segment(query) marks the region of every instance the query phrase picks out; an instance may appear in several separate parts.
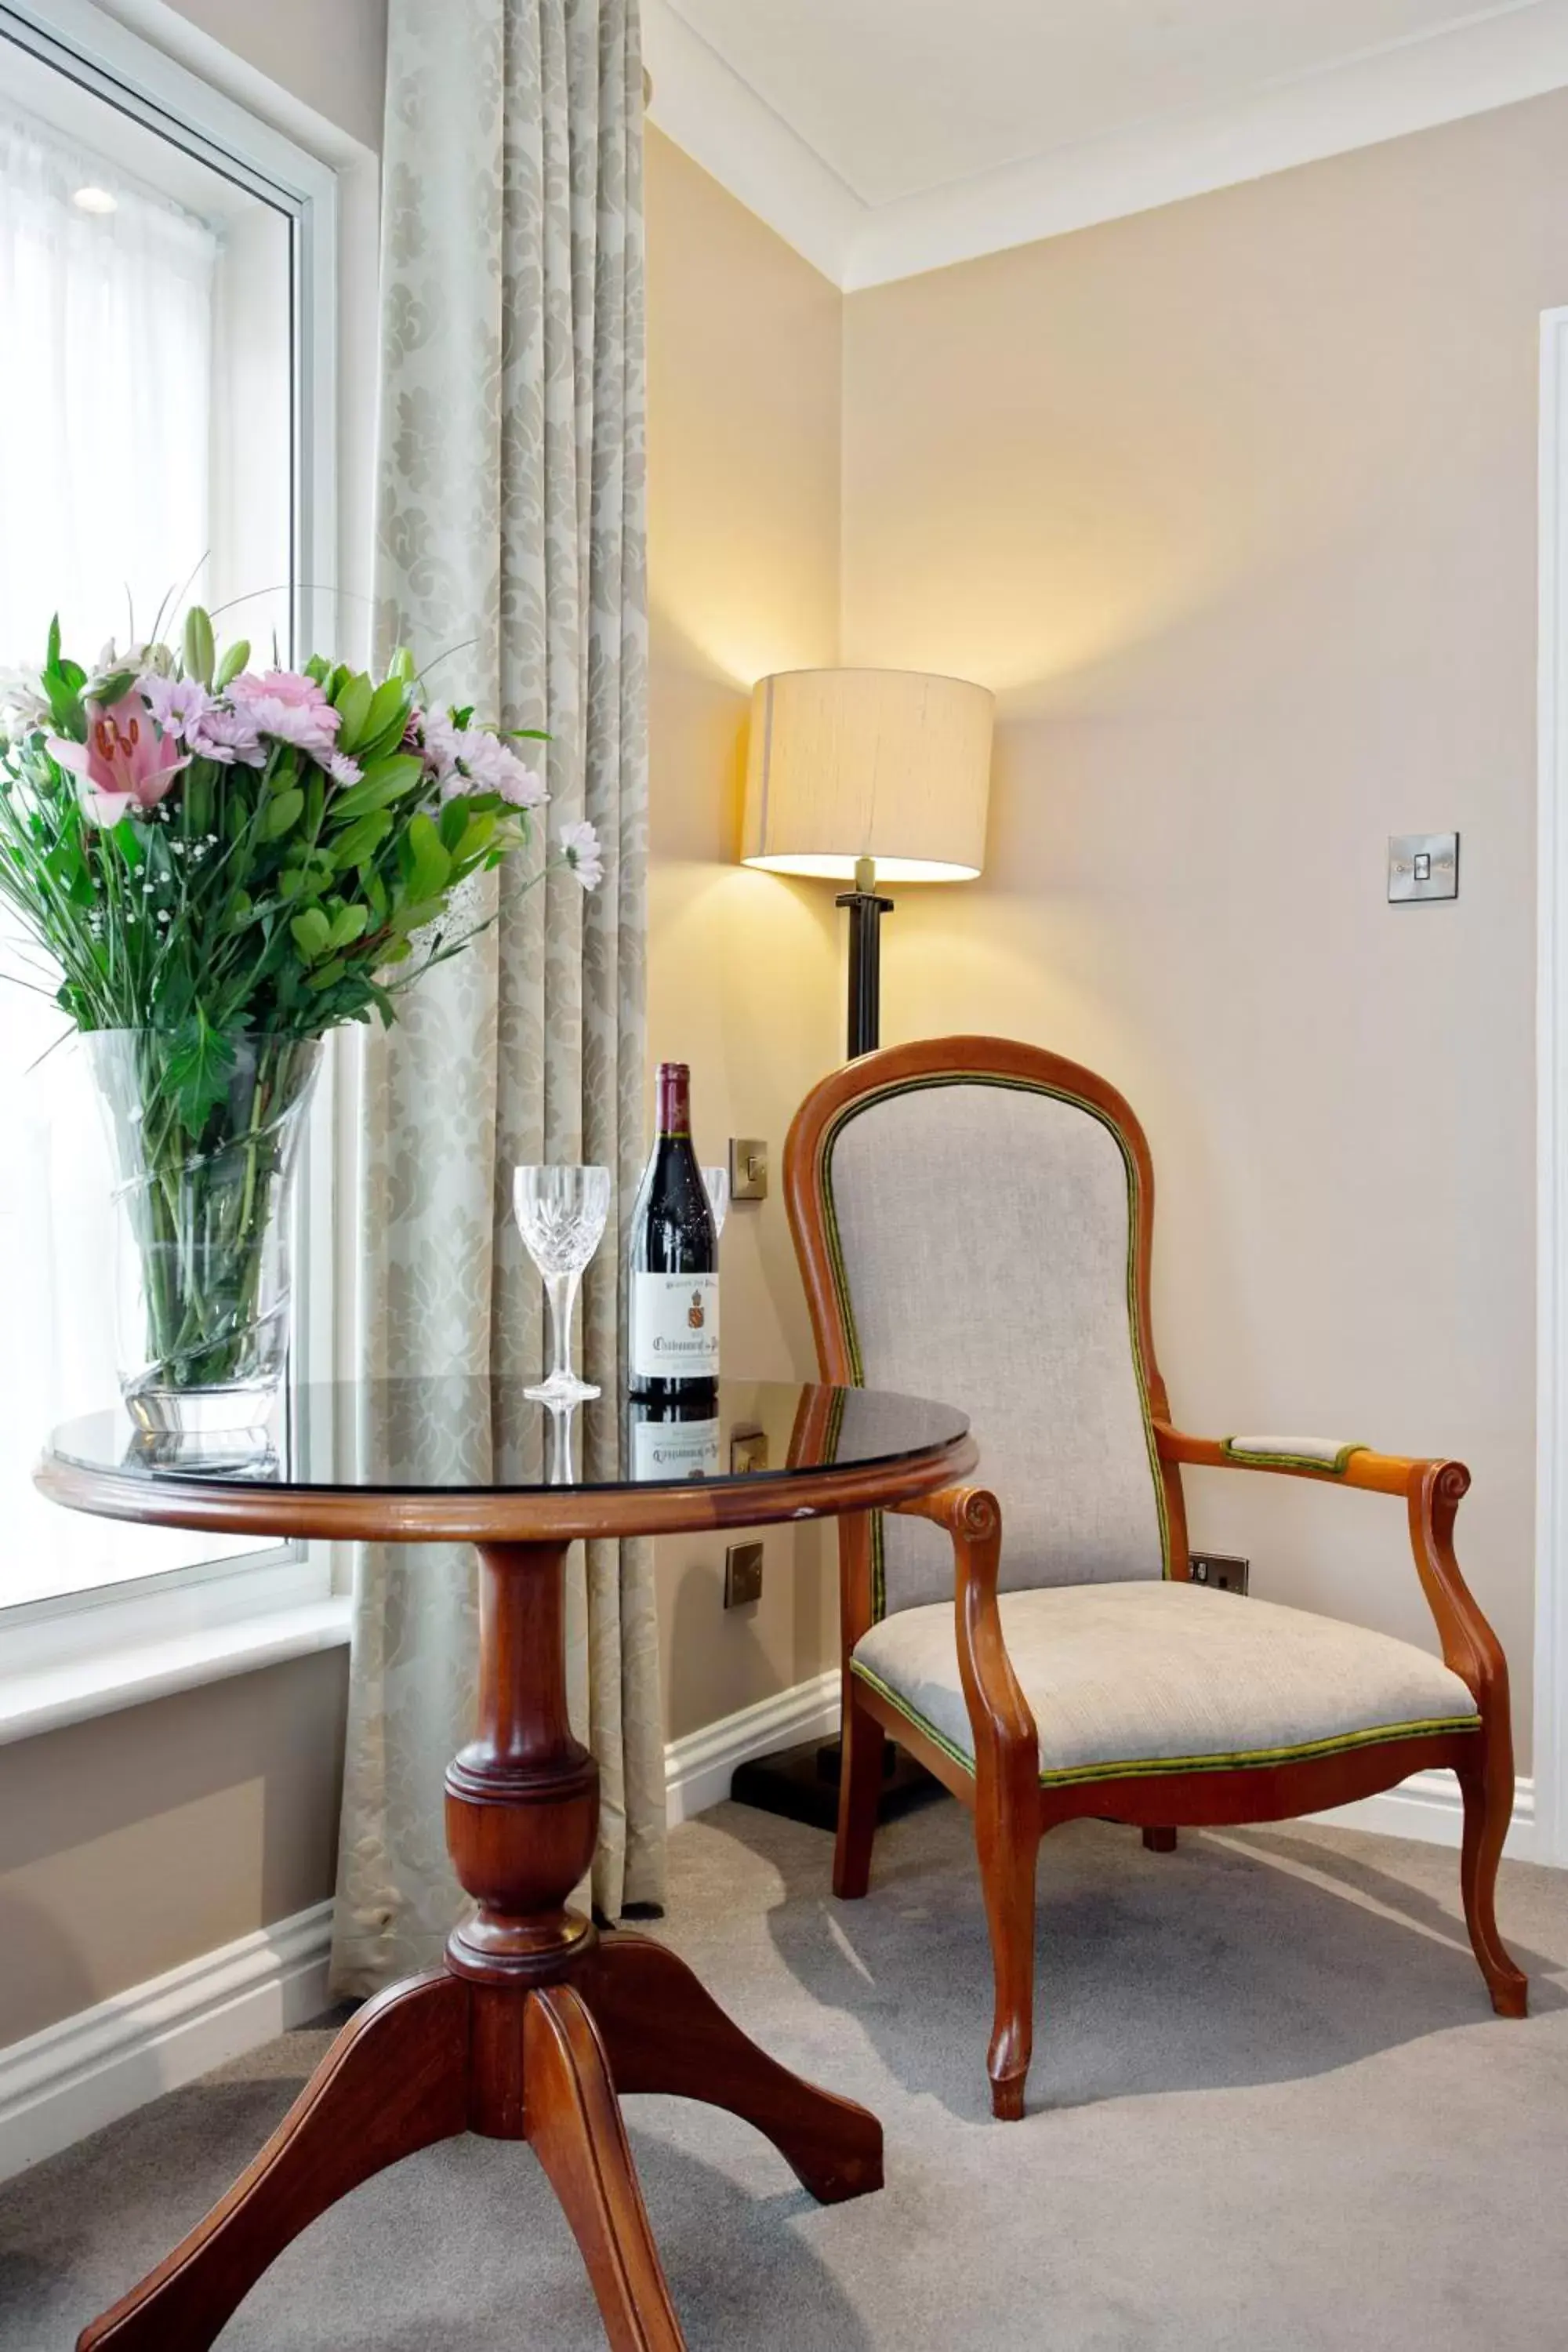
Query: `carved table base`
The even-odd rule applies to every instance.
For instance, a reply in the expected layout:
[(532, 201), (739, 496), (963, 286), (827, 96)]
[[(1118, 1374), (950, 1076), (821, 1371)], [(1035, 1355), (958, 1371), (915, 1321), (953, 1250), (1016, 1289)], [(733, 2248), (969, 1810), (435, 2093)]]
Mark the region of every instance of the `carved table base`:
[(591, 1862), (598, 1813), (595, 1768), (567, 1725), (563, 1647), (563, 1545), (484, 1546), (479, 1734), (447, 1771), (447, 1840), (459, 1879), (479, 1907), (450, 1940), (446, 1968), (387, 1989), (353, 2016), (262, 2153), (203, 2222), (142, 2284), (80, 2334), (79, 2352), (205, 2352), (268, 2263), (319, 2214), (378, 2171), (421, 2148), (464, 2132), (531, 2142), (573, 2227), (615, 2352), (681, 2352), (683, 2338), (652, 2236), (622, 2123), (618, 2094), (662, 2092), (724, 2107), (757, 2126), (820, 2201), (847, 2200), (881, 2186), (882, 2127), (868, 2111), (808, 2084), (769, 2058), (737, 2028), (679, 1957), (648, 1937), (620, 1931), (602, 1938), (565, 1901)]

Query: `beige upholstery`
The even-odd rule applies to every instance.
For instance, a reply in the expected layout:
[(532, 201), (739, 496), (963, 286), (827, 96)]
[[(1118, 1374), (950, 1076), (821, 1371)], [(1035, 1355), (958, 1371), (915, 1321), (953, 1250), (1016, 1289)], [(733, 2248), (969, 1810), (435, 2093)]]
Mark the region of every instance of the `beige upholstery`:
[(1224, 1439), (1224, 1451), (1238, 1462), (1312, 1468), (1342, 1474), (1353, 1454), (1368, 1450), (1360, 1442), (1310, 1437), (1270, 1434), (1267, 1435), (1234, 1435)]
[[(1130, 1299), (1130, 1170), (1118, 1138), (1100, 1116), (1070, 1097), (1021, 1081), (988, 1081), (977, 1076), (936, 1084), (921, 1079), (855, 1108), (834, 1133), (826, 1159), (826, 1194), (859, 1378), (868, 1387), (949, 1400), (968, 1412), (981, 1449), (981, 1477), (1001, 1498), (1005, 1526), (1004, 1589), (1161, 1577), (1165, 1570), (1161, 1494), (1134, 1348)], [(887, 1516), (881, 1536), (886, 1609), (895, 1612), (952, 1592), (951, 1539), (929, 1523)]]
[[(1267, 1762), (1352, 1747), (1415, 1731), (1470, 1726), (1478, 1719), (1468, 1687), (1435, 1656), (1388, 1636), (1287, 1607), (1173, 1581), (1138, 1580), (1014, 1591), (999, 1601), (1005, 1638), (1015, 1673), (1037, 1720), (1043, 1782), (1098, 1778), (1107, 1773)], [(940, 1603), (905, 1610), (872, 1628), (855, 1647), (854, 1667), (931, 1732), (946, 1750), (973, 1766), (973, 1737), (958, 1675), (952, 1606)]]

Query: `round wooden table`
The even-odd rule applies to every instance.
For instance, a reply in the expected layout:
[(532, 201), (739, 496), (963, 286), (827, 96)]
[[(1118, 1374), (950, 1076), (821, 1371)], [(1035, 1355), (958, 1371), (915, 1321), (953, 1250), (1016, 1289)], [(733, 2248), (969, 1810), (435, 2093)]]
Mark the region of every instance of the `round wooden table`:
[(388, 1988), (358, 2010), (253, 2165), (178, 2248), (79, 2337), (79, 2352), (195, 2352), (210, 2346), (251, 2285), (287, 2243), (329, 2206), (403, 2156), (463, 2132), (530, 2142), (571, 2222), (616, 2352), (677, 2352), (684, 2341), (652, 2236), (618, 2108), (622, 2093), (671, 2093), (730, 2109), (763, 2131), (819, 2201), (842, 2200), (881, 2186), (881, 2126), (867, 2110), (807, 2084), (769, 2057), (731, 2021), (673, 1951), (624, 1929), (603, 1934), (566, 1900), (591, 1865), (598, 1818), (597, 1769), (568, 1723), (563, 1642), (564, 1563), (572, 1541), (821, 1517), (904, 1503), (963, 1477), (977, 1459), (963, 1415), (919, 1400), (813, 1385), (723, 1382), (717, 1407), (648, 1409), (609, 1397), (552, 1419), (510, 1381), (453, 1380), (331, 1385), (297, 1391), (278, 1451), (238, 1465), (185, 1460), (165, 1441), (128, 1440), (120, 1416), (104, 1413), (57, 1430), (36, 1475), (43, 1491), (63, 1505), (110, 1517), (217, 1532), (416, 1542), (464, 1539), (477, 1547), (481, 1576), (476, 1733), (445, 1776), (447, 1849), (476, 1911), (450, 1937), (442, 1968)]

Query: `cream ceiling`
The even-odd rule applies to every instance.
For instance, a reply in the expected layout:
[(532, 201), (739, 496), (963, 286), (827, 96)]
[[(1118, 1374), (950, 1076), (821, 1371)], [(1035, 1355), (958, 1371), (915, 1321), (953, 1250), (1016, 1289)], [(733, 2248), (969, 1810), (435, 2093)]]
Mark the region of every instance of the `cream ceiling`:
[(645, 0), (645, 37), (654, 81), (653, 119), (842, 285), (871, 283), (1498, 105), (1568, 81), (1568, 0), (1513, 0), (1477, 9), (1448, 0)]

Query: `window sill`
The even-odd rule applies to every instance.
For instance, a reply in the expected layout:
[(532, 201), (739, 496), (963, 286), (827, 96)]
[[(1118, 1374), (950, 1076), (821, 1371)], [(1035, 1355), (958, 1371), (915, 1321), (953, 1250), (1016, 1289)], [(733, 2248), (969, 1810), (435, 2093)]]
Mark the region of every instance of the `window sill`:
[(0, 1675), (0, 1745), (42, 1733), (348, 1643), (353, 1602), (342, 1595), (280, 1608), (71, 1660)]

